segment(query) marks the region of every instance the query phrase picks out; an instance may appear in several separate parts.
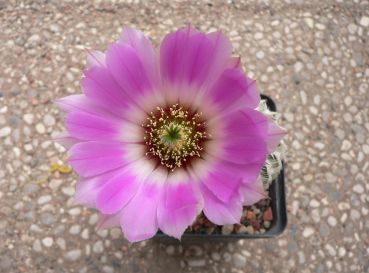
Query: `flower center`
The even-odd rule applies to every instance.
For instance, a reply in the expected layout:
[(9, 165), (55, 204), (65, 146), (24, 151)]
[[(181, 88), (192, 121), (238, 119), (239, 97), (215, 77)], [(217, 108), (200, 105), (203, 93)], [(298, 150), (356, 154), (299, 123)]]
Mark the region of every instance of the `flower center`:
[(176, 167), (183, 167), (190, 162), (192, 158), (200, 157), (204, 142), (207, 140), (209, 135), (206, 132), (205, 122), (201, 118), (201, 113), (193, 112), (178, 105), (179, 104), (173, 104), (175, 105), (164, 107), (157, 107), (155, 111), (151, 112), (146, 122), (142, 125), (145, 131), (145, 135), (144, 140), (147, 147), (146, 155), (157, 159), (160, 163), (162, 165), (173, 171)]

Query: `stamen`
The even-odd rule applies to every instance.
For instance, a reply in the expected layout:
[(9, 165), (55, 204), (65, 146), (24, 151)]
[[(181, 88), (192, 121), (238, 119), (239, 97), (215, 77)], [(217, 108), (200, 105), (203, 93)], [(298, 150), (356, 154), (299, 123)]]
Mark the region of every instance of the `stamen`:
[(185, 109), (177, 104), (167, 107), (157, 107), (155, 111), (150, 113), (146, 123), (141, 125), (145, 131), (144, 140), (147, 146), (146, 156), (156, 157), (162, 165), (173, 171), (176, 167), (182, 167), (190, 162), (190, 159), (194, 157), (200, 157), (204, 142), (210, 137), (206, 132), (205, 122), (201, 118), (202, 113), (193, 113)]

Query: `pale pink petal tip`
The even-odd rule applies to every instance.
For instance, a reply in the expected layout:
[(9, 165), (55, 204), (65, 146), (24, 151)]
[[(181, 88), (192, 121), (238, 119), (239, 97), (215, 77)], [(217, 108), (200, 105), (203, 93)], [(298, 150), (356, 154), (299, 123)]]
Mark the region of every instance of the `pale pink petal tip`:
[(106, 66), (105, 58), (105, 54), (103, 52), (92, 50), (86, 49), (87, 55), (86, 66), (87, 68), (98, 67), (102, 67)]

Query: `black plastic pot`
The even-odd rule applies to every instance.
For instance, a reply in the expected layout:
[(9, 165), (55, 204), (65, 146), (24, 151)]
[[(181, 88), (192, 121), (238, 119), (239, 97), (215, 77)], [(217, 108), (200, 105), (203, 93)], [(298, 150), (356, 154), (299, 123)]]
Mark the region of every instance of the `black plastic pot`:
[[(205, 242), (214, 241), (225, 241), (241, 239), (246, 239), (269, 238), (277, 236), (283, 232), (287, 224), (287, 214), (286, 207), (285, 190), (284, 171), (284, 167), (283, 167), (278, 177), (272, 183), (269, 189), (269, 196), (271, 199), (271, 205), (273, 216), (273, 220), (271, 224), (270, 228), (261, 234), (249, 234), (245, 233), (231, 234), (226, 235), (222, 234), (205, 234), (187, 233), (183, 234), (181, 241), (201, 241)], [(277, 109), (274, 101), (265, 95), (261, 95), (261, 99), (266, 99), (268, 107), (271, 111), (276, 111)], [(163, 241), (171, 241), (175, 240), (175, 239), (164, 234), (159, 232), (153, 239)]]

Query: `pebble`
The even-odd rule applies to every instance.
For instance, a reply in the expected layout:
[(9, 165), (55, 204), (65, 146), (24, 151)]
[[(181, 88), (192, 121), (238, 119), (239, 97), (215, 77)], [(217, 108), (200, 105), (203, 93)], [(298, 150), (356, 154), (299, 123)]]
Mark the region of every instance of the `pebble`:
[(204, 259), (190, 259), (192, 260), (188, 260), (188, 265), (191, 267), (204, 267), (206, 264), (206, 260)]
[(43, 239), (42, 240), (43, 245), (47, 247), (51, 247), (53, 244), (53, 238), (49, 237), (46, 237)]
[(72, 216), (76, 216), (80, 214), (81, 213), (81, 209), (82, 208), (77, 207), (70, 209), (68, 212), (68, 214)]
[(11, 132), (11, 128), (8, 126), (1, 128), (0, 131), (0, 137), (4, 137), (9, 136)]
[(175, 247), (172, 245), (170, 245), (166, 247), (166, 253), (169, 255), (173, 255), (175, 252)]
[(231, 234), (234, 228), (233, 224), (231, 225), (223, 225), (222, 230), (222, 234), (227, 235)]
[(319, 232), (321, 236), (326, 237), (330, 234), (330, 230), (327, 224), (323, 223), (321, 223), (319, 227)]
[(314, 26), (314, 20), (311, 18), (304, 18), (305, 23), (309, 26), (308, 27), (312, 29)]
[(110, 230), (110, 234), (113, 239), (117, 239), (121, 237), (122, 236), (122, 232), (120, 228), (113, 228)]
[(82, 231), (81, 236), (82, 238), (86, 240), (89, 239), (89, 230), (86, 228)]
[(65, 258), (69, 261), (76, 261), (80, 258), (82, 253), (80, 249), (75, 249), (70, 251), (69, 251), (65, 254)]
[(44, 212), (46, 213), (42, 213), (40, 217), (42, 223), (46, 225), (50, 225), (54, 223), (55, 223), (56, 220), (54, 215), (48, 212)]
[(369, 17), (365, 16), (364, 16), (362, 17), (361, 17), (360, 21), (360, 25), (364, 27), (368, 27), (369, 25)]
[(79, 225), (74, 225), (69, 229), (69, 233), (73, 235), (79, 234), (81, 229), (81, 226)]
[(36, 128), (37, 133), (42, 134), (44, 134), (46, 131), (45, 126), (41, 123), (37, 123), (35, 128)]
[(296, 62), (294, 66), (294, 70), (297, 74), (298, 73), (303, 69), (303, 63), (299, 62), (298, 62), (297, 63)]
[(56, 243), (62, 250), (65, 250), (66, 248), (66, 241), (62, 238), (57, 238)]
[(46, 114), (43, 118), (43, 122), (47, 127), (51, 127), (51, 126), (55, 125), (55, 119), (52, 115), (48, 114)]
[(360, 219), (360, 214), (356, 209), (352, 209), (350, 213), (350, 216), (351, 220), (356, 221)]
[(316, 199), (312, 199), (309, 204), (311, 206), (309, 207), (317, 208), (321, 205), (320, 204)]
[(23, 117), (23, 119), (27, 124), (31, 125), (33, 123), (34, 119), (34, 115), (31, 113), (27, 113), (29, 114), (25, 114)]
[(329, 216), (327, 220), (327, 221), (330, 226), (335, 227), (337, 224), (337, 219), (333, 216)]
[(38, 204), (41, 205), (48, 203), (51, 199), (51, 195), (46, 195), (39, 197), (37, 201)]
[(242, 255), (238, 253), (234, 253), (232, 256), (232, 260), (234, 265), (239, 268), (244, 268), (246, 265), (246, 258), (242, 256)]
[(217, 252), (212, 252), (211, 254), (211, 258), (215, 261), (220, 261), (221, 257), (221, 255)]
[(305, 227), (303, 231), (303, 237), (308, 238), (306, 237), (310, 237), (313, 233), (314, 235), (314, 229), (310, 227)]
[(92, 248), (94, 253), (102, 253), (104, 249), (103, 242), (100, 240), (98, 241), (93, 244), (93, 248)]
[(40, 240), (36, 239), (33, 244), (33, 250), (37, 252), (41, 252), (42, 250), (42, 248)]
[(354, 184), (353, 191), (359, 194), (365, 193), (364, 192), (364, 187), (360, 184), (356, 184), (355, 186)]

